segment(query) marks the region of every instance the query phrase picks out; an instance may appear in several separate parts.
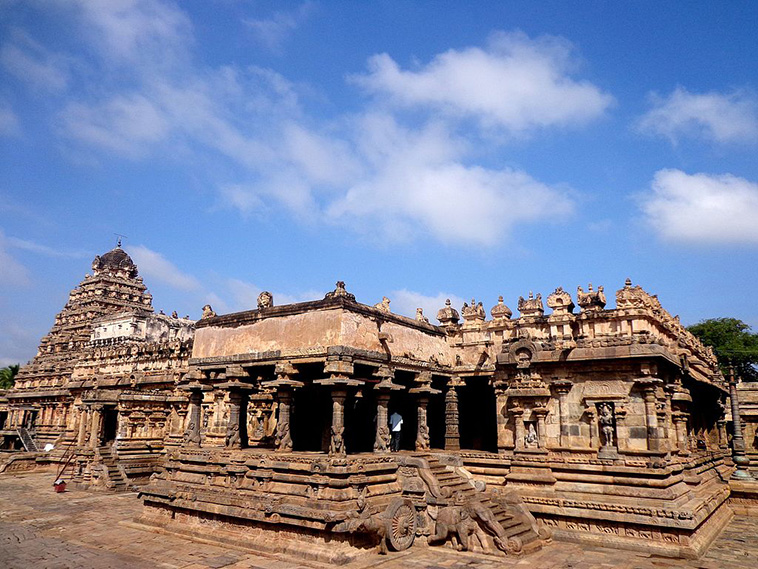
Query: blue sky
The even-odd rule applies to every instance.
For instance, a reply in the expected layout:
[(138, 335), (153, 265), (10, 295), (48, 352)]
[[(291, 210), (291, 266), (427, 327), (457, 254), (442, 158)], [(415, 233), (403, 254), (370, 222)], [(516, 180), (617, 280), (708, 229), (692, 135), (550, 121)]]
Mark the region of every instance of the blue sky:
[(363, 303), (373, 304), (388, 295), (393, 311), (413, 315), (418, 305), (432, 318), (448, 296), (457, 307), (474, 296), (489, 309), (501, 294), (515, 312), (518, 296), (591, 283), (605, 286), (610, 307), (626, 276), (659, 296), (664, 306), (688, 325), (708, 317), (733, 316), (758, 327), (755, 287), (758, 239), (758, 42), (755, 35), (758, 7), (755, 3), (562, 2), (329, 2), (80, 0), (0, 0), (0, 353), (0, 365), (28, 360), (95, 256), (112, 248), (119, 232), (153, 295), (155, 308), (198, 317), (205, 302), (221, 313), (252, 308), (261, 289), (272, 290), (277, 304), (319, 298), (341, 278)]

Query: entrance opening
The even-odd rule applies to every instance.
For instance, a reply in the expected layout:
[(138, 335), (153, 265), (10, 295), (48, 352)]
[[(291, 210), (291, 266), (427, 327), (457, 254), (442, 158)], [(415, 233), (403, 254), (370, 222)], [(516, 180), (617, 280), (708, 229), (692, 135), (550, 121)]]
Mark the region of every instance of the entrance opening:
[(473, 377), (466, 379), (466, 386), (459, 389), (459, 417), (460, 445), (462, 449), (479, 450), (490, 452), (497, 452), (496, 400), (494, 390), (486, 378)]
[(6, 412), (0, 412), (0, 430), (6, 429), (5, 428), (6, 423), (7, 421), (8, 413)]
[(290, 428), (294, 451), (328, 452), (331, 438), (331, 423), (332, 403), (329, 390), (311, 383), (295, 391), (292, 403)]
[(402, 371), (396, 371), (395, 383), (403, 386), (407, 389), (400, 391), (393, 391), (391, 395), (388, 407), (388, 417), (396, 412), (400, 414), (403, 420), (401, 431), (400, 446), (400, 450), (415, 450), (415, 445), (417, 433), (417, 401), (416, 396), (409, 393), (408, 389), (413, 387), (414, 374)]
[(104, 444), (109, 444), (115, 441), (117, 433), (118, 417), (118, 411), (114, 408), (105, 408), (103, 411), (103, 437), (102, 439)]
[(444, 449), (445, 445), (445, 408), (446, 378), (434, 376), (432, 382), (432, 388), (441, 392), (430, 397), (427, 409), (427, 422), (429, 427), (430, 441), (430, 447), (436, 449)]
[(345, 430), (344, 435), (346, 452), (351, 454), (358, 453), (373, 452), (373, 446), (375, 441), (377, 408), (376, 401), (373, 390), (373, 384), (368, 384), (354, 395), (347, 398), (345, 404)]

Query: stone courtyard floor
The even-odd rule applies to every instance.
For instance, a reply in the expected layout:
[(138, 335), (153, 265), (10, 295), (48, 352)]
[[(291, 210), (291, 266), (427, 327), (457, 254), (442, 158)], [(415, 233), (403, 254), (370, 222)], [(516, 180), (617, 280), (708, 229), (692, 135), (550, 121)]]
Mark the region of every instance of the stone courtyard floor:
[[(281, 557), (266, 556), (231, 547), (209, 544), (144, 530), (131, 522), (140, 512), (141, 504), (135, 493), (116, 494), (74, 490), (56, 495), (52, 488), (53, 473), (35, 472), (17, 475), (0, 475), (0, 569), (70, 568), (83, 569), (127, 568), (132, 569), (162, 568), (207, 569), (278, 569), (317, 568), (327, 566)], [(697, 561), (676, 560), (625, 551), (563, 543), (553, 543), (537, 553), (521, 558), (498, 558), (465, 552), (459, 553), (446, 548), (418, 548), (385, 556), (373, 555), (345, 567), (351, 569), (378, 567), (385, 569), (467, 569), (471, 568), (566, 569), (624, 568), (645, 569), (672, 567), (715, 569), (744, 569), (755, 565), (758, 558), (758, 518), (736, 517), (704, 557)]]

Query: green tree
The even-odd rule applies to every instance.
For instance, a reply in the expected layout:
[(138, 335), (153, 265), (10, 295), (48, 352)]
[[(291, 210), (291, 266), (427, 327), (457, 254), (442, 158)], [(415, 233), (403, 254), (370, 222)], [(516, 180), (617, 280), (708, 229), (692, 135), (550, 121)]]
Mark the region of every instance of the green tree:
[(12, 388), (17, 374), (20, 368), (19, 363), (14, 365), (10, 365), (4, 368), (0, 369), (0, 389), (8, 389)]
[(705, 344), (713, 347), (723, 373), (728, 379), (729, 366), (733, 365), (737, 375), (745, 381), (758, 381), (758, 334), (751, 332), (751, 327), (740, 320), (733, 318), (717, 318), (705, 320), (686, 329), (696, 336)]

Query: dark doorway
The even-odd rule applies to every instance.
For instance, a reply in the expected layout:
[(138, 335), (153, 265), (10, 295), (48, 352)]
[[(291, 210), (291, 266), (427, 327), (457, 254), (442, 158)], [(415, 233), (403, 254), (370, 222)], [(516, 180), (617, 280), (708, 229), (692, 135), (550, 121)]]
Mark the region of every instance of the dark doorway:
[(497, 452), (496, 400), (494, 390), (486, 378), (473, 377), (466, 380), (466, 385), (459, 389), (459, 419), (460, 445), (462, 449), (479, 450), (490, 452)]
[(0, 430), (4, 430), (7, 421), (8, 413), (6, 412), (0, 412)]
[(102, 439), (104, 444), (111, 443), (116, 440), (118, 420), (118, 411), (114, 408), (105, 408), (103, 411), (103, 435)]
[(376, 418), (377, 414), (376, 401), (373, 389), (373, 384), (368, 384), (347, 399), (345, 403), (345, 441), (346, 451), (350, 454), (372, 452), (376, 433)]
[(329, 389), (318, 385), (309, 384), (295, 391), (292, 403), (290, 428), (294, 451), (328, 452), (331, 434), (331, 425), (332, 403)]
[(445, 445), (445, 396), (447, 379), (442, 377), (435, 376), (432, 381), (432, 387), (441, 393), (430, 396), (427, 411), (427, 421), (429, 429), (430, 439), (430, 447), (436, 449), (444, 449)]

